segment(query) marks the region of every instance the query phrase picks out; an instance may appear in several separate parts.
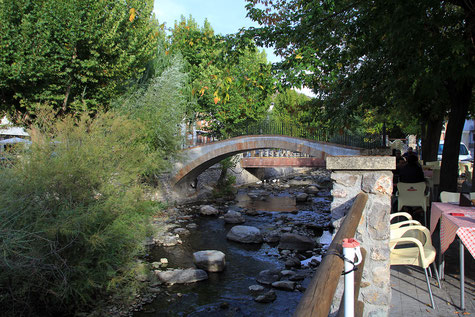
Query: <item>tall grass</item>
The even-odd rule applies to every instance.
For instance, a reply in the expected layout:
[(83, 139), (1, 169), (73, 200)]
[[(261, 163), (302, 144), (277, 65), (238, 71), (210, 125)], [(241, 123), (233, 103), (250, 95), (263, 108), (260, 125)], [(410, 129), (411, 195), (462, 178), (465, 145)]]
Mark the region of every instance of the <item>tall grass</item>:
[(68, 118), (56, 122), (48, 120), (38, 120), (39, 126), (31, 131), (33, 142), (28, 151), (22, 153), (11, 167), (0, 169), (0, 307), (6, 316), (38, 315), (42, 316), (71, 315), (82, 310), (87, 310), (106, 295), (119, 296), (125, 300), (133, 295), (137, 286), (134, 277), (135, 256), (142, 252), (142, 243), (147, 233), (148, 216), (157, 206), (143, 200), (143, 189), (138, 177), (151, 168), (154, 160), (147, 154), (148, 150), (142, 140), (145, 133), (140, 123), (117, 114), (97, 114), (94, 120), (85, 115), (78, 119)]

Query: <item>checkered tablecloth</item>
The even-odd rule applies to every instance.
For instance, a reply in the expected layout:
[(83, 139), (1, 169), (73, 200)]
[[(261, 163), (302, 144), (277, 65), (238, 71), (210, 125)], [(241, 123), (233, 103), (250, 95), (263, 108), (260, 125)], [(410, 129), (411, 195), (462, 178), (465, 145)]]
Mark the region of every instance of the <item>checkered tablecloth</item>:
[[(456, 204), (433, 202), (431, 209), (431, 213), (430, 230), (432, 234), (434, 232), (440, 217), (440, 229), (441, 253), (445, 252), (453, 241), (456, 234), (459, 238), (475, 259), (475, 207), (461, 207)], [(454, 216), (453, 213), (463, 214), (463, 216)]]

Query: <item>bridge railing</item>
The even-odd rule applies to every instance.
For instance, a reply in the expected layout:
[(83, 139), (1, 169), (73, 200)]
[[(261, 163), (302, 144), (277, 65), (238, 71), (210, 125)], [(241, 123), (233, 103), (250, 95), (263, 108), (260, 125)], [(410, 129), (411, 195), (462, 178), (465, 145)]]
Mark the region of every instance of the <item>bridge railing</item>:
[(298, 126), (293, 124), (270, 120), (255, 122), (247, 122), (234, 126), (233, 130), (229, 132), (227, 137), (222, 137), (218, 138), (204, 131), (199, 131), (191, 140), (187, 140), (185, 147), (209, 143), (229, 138), (247, 135), (283, 135), (293, 137), (297, 137), (315, 141), (326, 142), (356, 147), (370, 149), (378, 148), (382, 147), (382, 139), (381, 135), (362, 135), (348, 131), (332, 133), (326, 129), (320, 129), (313, 127)]
[(316, 141), (327, 142), (363, 148), (377, 148), (382, 146), (382, 139), (381, 135), (363, 135), (347, 131), (332, 133), (328, 130), (323, 128), (320, 129), (313, 127), (298, 126), (293, 124), (270, 120), (248, 123), (243, 123), (235, 128), (231, 135), (233, 137), (244, 135), (282, 135), (294, 137), (298, 137)]

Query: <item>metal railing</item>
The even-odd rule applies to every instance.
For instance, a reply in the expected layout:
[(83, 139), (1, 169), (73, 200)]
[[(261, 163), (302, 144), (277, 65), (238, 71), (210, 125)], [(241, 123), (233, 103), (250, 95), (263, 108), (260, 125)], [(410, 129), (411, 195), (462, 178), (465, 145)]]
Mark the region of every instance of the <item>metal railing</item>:
[[(327, 317), (329, 313), (336, 289), (337, 288), (344, 265), (344, 261), (340, 256), (342, 253), (342, 242), (344, 238), (350, 238), (354, 237), (356, 230), (362, 216), (362, 213), (368, 199), (368, 195), (364, 193), (360, 193), (357, 197), (338, 231), (332, 241), (328, 250), (298, 305), (293, 317)], [(366, 255), (366, 251), (362, 248), (363, 261), (357, 267), (355, 279), (355, 316), (362, 316), (363, 308), (363, 302), (356, 300), (358, 299), (360, 283)], [(343, 312), (344, 308), (340, 304), (339, 316), (343, 316)]]
[(314, 127), (308, 127), (269, 120), (254, 122), (244, 122), (233, 127), (232, 131), (228, 132), (226, 137), (218, 137), (202, 132), (188, 146), (192, 146), (209, 143), (234, 137), (249, 135), (282, 135), (307, 139), (316, 141), (333, 143), (338, 144), (368, 149), (378, 148), (382, 147), (382, 135), (364, 135), (348, 131), (338, 132), (331, 132), (325, 128), (318, 129)]

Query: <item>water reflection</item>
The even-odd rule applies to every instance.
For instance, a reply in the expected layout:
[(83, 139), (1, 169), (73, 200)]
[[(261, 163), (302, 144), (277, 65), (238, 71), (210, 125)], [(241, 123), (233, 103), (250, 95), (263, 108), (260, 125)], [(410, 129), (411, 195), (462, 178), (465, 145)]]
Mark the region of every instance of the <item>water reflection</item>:
[(258, 211), (286, 212), (293, 212), (297, 210), (295, 197), (291, 196), (277, 196), (271, 195), (267, 196), (263, 196), (256, 198), (251, 198), (247, 193), (242, 193), (237, 195), (236, 200), (239, 207), (253, 210)]

